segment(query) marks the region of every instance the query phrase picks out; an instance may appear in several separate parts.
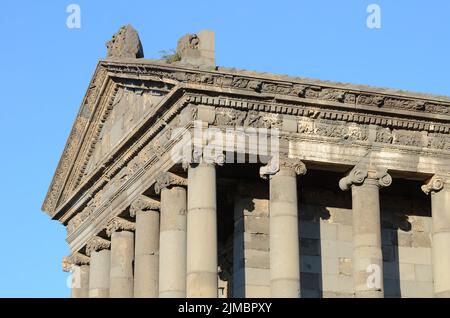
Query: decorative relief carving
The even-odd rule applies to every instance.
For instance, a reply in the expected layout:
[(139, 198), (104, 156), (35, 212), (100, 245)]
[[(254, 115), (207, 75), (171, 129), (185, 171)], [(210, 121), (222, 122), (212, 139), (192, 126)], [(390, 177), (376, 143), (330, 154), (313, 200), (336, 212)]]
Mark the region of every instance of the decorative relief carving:
[(86, 246), (86, 253), (89, 257), (90, 256), (92, 252), (110, 248), (111, 242), (98, 236), (93, 237), (87, 241)]
[(428, 195), (432, 192), (437, 192), (443, 189), (443, 188), (445, 184), (444, 178), (434, 175), (424, 186), (423, 184), (421, 188), (424, 193)]
[(383, 168), (376, 168), (378, 169), (370, 168), (360, 167), (356, 167), (350, 171), (348, 175), (343, 178), (339, 181), (339, 186), (341, 190), (345, 191), (350, 189), (352, 185), (362, 185), (367, 178), (372, 179), (377, 181), (379, 187), (385, 187), (389, 186), (392, 182), (392, 177), (388, 174), (387, 169)]
[(63, 268), (71, 265), (75, 265), (79, 266), (81, 265), (85, 265), (89, 264), (90, 260), (90, 258), (89, 257), (78, 252), (75, 252), (70, 255), (70, 256), (63, 258)]
[(148, 197), (143, 195), (139, 196), (130, 206), (130, 216), (132, 217), (136, 217), (137, 213), (140, 211), (159, 211), (160, 209), (160, 202), (159, 202)]
[(174, 186), (187, 186), (187, 180), (176, 175), (168, 172), (162, 172), (157, 176), (156, 181), (154, 188), (156, 193), (158, 194), (162, 191), (161, 190), (167, 187)]
[(110, 220), (106, 226), (106, 232), (108, 236), (111, 236), (113, 232), (124, 231), (134, 231), (135, 229), (135, 223), (119, 217), (115, 217), (111, 220)]
[(393, 135), (390, 129), (388, 128), (379, 128), (376, 133), (375, 141), (377, 142), (391, 144), (393, 140)]
[(423, 132), (404, 130), (394, 130), (393, 133), (393, 139), (392, 143), (395, 144), (407, 146), (421, 147), (425, 147), (427, 145), (426, 140), (426, 131), (424, 136)]
[(282, 169), (286, 169), (293, 172), (296, 175), (305, 175), (307, 171), (305, 164), (301, 160), (293, 158), (272, 158), (265, 166), (260, 167), (260, 178), (267, 179), (276, 174)]
[[(73, 155), (77, 150), (90, 113), (89, 107), (93, 107), (106, 76), (106, 68), (113, 73), (127, 73), (151, 75), (166, 79), (200, 83), (225, 87), (234, 87), (256, 91), (327, 100), (343, 103), (380, 107), (385, 107), (441, 114), (448, 114), (449, 105), (420, 101), (398, 97), (382, 96), (375, 93), (359, 93), (353, 90), (330, 88), (317, 85), (289, 84), (264, 81), (263, 83), (258, 81), (253, 82), (248, 78), (229, 75), (215, 75), (200, 73), (163, 70), (157, 66), (141, 65), (119, 65), (102, 61), (88, 91), (83, 108), (75, 124), (47, 197), (42, 209), (52, 212), (56, 207), (58, 198), (66, 173), (70, 167)], [(304, 134), (363, 141), (367, 140), (367, 130), (364, 124), (365, 120), (372, 120), (375, 116), (360, 113), (358, 121), (361, 125), (348, 126), (346, 121), (352, 121), (351, 116), (346, 115), (327, 121), (319, 117), (324, 114), (317, 110), (307, 121), (305, 116), (299, 123), (299, 132)], [(215, 124), (223, 126), (232, 124), (264, 128), (281, 127), (282, 122), (280, 113), (293, 112), (300, 112), (298, 107), (273, 105), (269, 107), (272, 113), (268, 114), (254, 110), (242, 111), (232, 108), (221, 114), (217, 113)], [(450, 143), (446, 134), (434, 134), (425, 139), (423, 134), (418, 139), (404, 136), (402, 132), (395, 131), (379, 127), (375, 141), (389, 144), (417, 146), (441, 150), (450, 150)], [(164, 147), (159, 141), (155, 141), (153, 148), (147, 147), (140, 151), (130, 166), (118, 177), (109, 182), (110, 189), (105, 188), (105, 199), (109, 199), (109, 190), (124, 184), (134, 172), (150, 158), (155, 151), (163, 151)], [(92, 209), (87, 209), (70, 220), (67, 228), (69, 232), (87, 220), (92, 213)], [(223, 105), (216, 102), (217, 98), (208, 97), (207, 100), (214, 101), (215, 105)], [(375, 119), (385, 122), (391, 119)], [(256, 106), (252, 109), (262, 109)], [(352, 119), (356, 121), (356, 114)], [(411, 134), (411, 129), (406, 131)], [(267, 107), (263, 110), (268, 111)]]
[(242, 126), (244, 125), (244, 121), (247, 117), (247, 113), (246, 112), (228, 108), (217, 108), (216, 113), (214, 125), (219, 126)]

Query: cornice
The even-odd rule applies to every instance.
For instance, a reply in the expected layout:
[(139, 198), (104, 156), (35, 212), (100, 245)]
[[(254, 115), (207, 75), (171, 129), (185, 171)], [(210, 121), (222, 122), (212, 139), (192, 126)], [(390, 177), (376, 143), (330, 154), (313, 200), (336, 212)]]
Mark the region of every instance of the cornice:
[[(450, 99), (364, 87), (278, 76), (247, 72), (234, 72), (227, 70), (209, 71), (187, 68), (155, 62), (130, 60), (128, 61), (100, 61), (85, 97), (46, 197), (42, 209), (53, 217), (65, 206), (80, 196), (80, 191), (91, 187), (96, 176), (104, 175), (111, 163), (112, 158), (116, 159), (117, 151), (108, 155), (98, 169), (83, 180), (77, 179), (84, 172), (85, 162), (79, 165), (70, 184), (67, 179), (71, 172), (78, 153), (89, 153), (93, 143), (83, 142), (87, 138), (95, 143), (95, 135), (86, 135), (90, 121), (103, 95), (108, 95), (102, 100), (105, 108), (111, 101), (117, 88), (111, 84), (107, 90), (108, 79), (117, 77), (166, 81), (179, 86), (179, 91), (185, 92), (192, 90), (205, 92), (193, 98), (191, 102), (242, 109), (246, 111), (266, 111), (281, 114), (359, 123), (368, 125), (372, 124), (411, 130), (425, 130), (432, 133), (448, 134), (450, 130), (449, 119)], [(207, 96), (208, 91), (220, 92), (224, 97), (215, 97)], [(150, 114), (141, 124), (140, 128), (149, 127)], [(129, 141), (127, 140), (116, 148), (123, 152)], [(65, 197), (61, 198), (62, 189), (69, 186)], [(141, 129), (137, 128), (128, 137), (138, 134)], [(159, 104), (158, 110), (168, 101), (169, 97)], [(181, 94), (176, 87), (171, 94)], [(101, 122), (103, 118), (97, 117), (96, 121)], [(109, 178), (100, 181), (105, 184)], [(391, 114), (391, 118), (385, 118), (387, 114)], [(246, 97), (248, 100), (238, 100)]]

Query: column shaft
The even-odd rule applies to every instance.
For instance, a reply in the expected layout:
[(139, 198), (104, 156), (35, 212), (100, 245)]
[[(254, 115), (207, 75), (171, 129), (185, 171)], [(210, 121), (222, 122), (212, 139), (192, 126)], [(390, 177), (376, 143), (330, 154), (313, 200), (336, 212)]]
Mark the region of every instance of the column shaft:
[(205, 163), (191, 166), (188, 170), (188, 201), (187, 224), (187, 260), (186, 297), (217, 297), (218, 290), (217, 263), (217, 226), (216, 203), (216, 175), (215, 166)]
[(159, 298), (181, 298), (186, 297), (186, 190), (182, 187), (173, 187), (171, 188), (165, 188), (161, 190), (161, 221), (160, 244), (160, 275)]
[(110, 250), (104, 249), (99, 251), (92, 251), (90, 258), (89, 289), (89, 298), (109, 298), (110, 276), (110, 265), (111, 255)]
[(111, 234), (111, 261), (110, 284), (110, 298), (129, 298), (133, 297), (133, 270), (134, 248), (134, 233), (129, 231), (116, 231)]
[(352, 262), (355, 295), (356, 297), (373, 298), (384, 297), (383, 278), (383, 264), (381, 244), (381, 232), (379, 194), (379, 190), (378, 181), (374, 179), (367, 179), (360, 185), (352, 185), (352, 192), (353, 233), (353, 264)]
[(270, 178), (270, 270), (271, 296), (275, 298), (279, 297), (298, 298), (300, 295), (300, 275), (299, 252), (298, 213), (297, 188), (296, 173), (288, 169), (280, 168), (282, 169)]
[(71, 297), (74, 298), (88, 298), (89, 296), (89, 270), (90, 266), (88, 265), (79, 265), (81, 266), (77, 266), (75, 270), (72, 274), (72, 275), (76, 275), (78, 277), (73, 277), (71, 278), (75, 281), (72, 282), (76, 284), (76, 286), (72, 287), (72, 292)]
[(134, 297), (139, 298), (158, 298), (159, 256), (159, 211), (150, 210), (148, 211), (137, 211), (136, 216), (136, 231), (135, 254), (134, 289)]
[(433, 229), (432, 246), (432, 257), (434, 284), (434, 292), (436, 297), (441, 297), (446, 298), (450, 297), (450, 186), (444, 186), (441, 190), (431, 192), (432, 216)]

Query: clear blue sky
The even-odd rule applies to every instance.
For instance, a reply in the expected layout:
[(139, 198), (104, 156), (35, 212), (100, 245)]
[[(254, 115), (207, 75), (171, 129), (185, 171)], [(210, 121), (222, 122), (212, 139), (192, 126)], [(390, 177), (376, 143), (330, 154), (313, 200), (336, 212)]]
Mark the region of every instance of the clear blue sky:
[[(98, 59), (106, 55), (104, 44), (122, 24), (130, 23), (139, 31), (146, 58), (159, 58), (159, 50), (175, 48), (177, 39), (185, 33), (207, 28), (216, 31), (216, 60), (218, 65), (323, 79), (450, 95), (450, 0), (410, 1), (405, 0), (289, 1), (225, 1), (221, 4), (210, 1), (43, 1), (3, 0), (0, 4), (0, 55), (1, 77), (0, 133), (2, 180), (0, 184), (1, 214), (0, 247), (0, 297), (68, 297), (70, 292), (65, 283), (67, 275), (61, 271), (61, 258), (68, 253), (63, 226), (49, 219), (40, 208), (73, 122)], [(71, 2), (81, 6), (81, 29), (66, 28), (66, 8)], [(381, 6), (381, 29), (368, 29), (366, 8), (371, 2)]]

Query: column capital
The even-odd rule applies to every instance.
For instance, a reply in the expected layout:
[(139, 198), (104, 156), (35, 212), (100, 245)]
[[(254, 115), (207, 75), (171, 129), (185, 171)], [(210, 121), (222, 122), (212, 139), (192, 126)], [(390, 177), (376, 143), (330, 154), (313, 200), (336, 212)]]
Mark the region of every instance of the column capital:
[(105, 249), (109, 249), (111, 244), (111, 242), (98, 236), (95, 236), (93, 237), (87, 241), (86, 248), (86, 253), (89, 257), (93, 251), (99, 251)]
[(182, 169), (187, 170), (191, 164), (198, 164), (203, 163), (222, 166), (225, 164), (226, 158), (223, 152), (216, 152), (215, 149), (210, 149), (208, 145), (203, 146), (193, 146), (189, 152), (188, 158), (182, 158)]
[(156, 178), (156, 182), (154, 187), (156, 194), (160, 194), (161, 190), (165, 188), (167, 188), (171, 186), (187, 186), (187, 180), (172, 173), (168, 172), (160, 172)]
[(450, 183), (450, 180), (440, 175), (435, 175), (429, 179), (426, 184), (422, 185), (421, 188), (424, 193), (428, 195), (432, 192), (438, 192), (443, 189), (446, 184)]
[(150, 198), (144, 195), (140, 195), (130, 206), (130, 216), (132, 217), (136, 217), (138, 211), (159, 211), (160, 209), (160, 202), (156, 200)]
[(72, 266), (77, 265), (75, 266), (88, 265), (90, 262), (90, 258), (87, 256), (78, 252), (75, 252), (68, 256), (64, 256), (62, 262), (62, 267), (64, 272), (70, 272), (72, 268)]
[(107, 224), (106, 228), (106, 232), (109, 237), (115, 232), (122, 231), (134, 231), (135, 229), (135, 223), (120, 217), (114, 217), (114, 218), (110, 220)]
[(354, 167), (347, 175), (339, 181), (339, 186), (341, 190), (346, 191), (350, 189), (352, 185), (360, 185), (364, 183), (366, 179), (370, 179), (375, 181), (379, 187), (386, 187), (392, 184), (392, 178), (388, 172), (386, 168), (358, 167)]
[(270, 178), (270, 176), (275, 175), (281, 170), (284, 169), (289, 170), (292, 174), (297, 175), (305, 175), (307, 171), (305, 164), (301, 160), (294, 158), (272, 158), (266, 165), (260, 168), (260, 177), (264, 179)]

